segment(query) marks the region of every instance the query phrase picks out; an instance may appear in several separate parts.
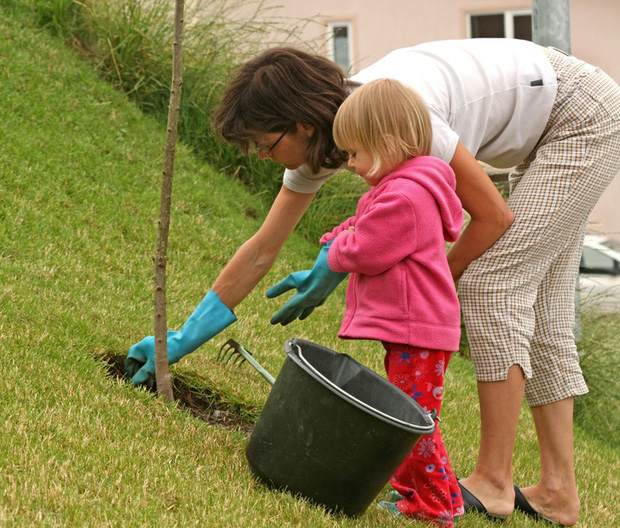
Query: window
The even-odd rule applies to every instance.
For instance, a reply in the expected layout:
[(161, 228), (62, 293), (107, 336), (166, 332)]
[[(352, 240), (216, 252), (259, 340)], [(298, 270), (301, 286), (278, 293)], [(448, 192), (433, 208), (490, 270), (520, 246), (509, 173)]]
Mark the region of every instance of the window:
[(350, 72), (352, 64), (351, 24), (348, 22), (332, 22), (327, 24), (327, 34), (329, 57), (346, 72)]
[(474, 13), (467, 14), (468, 22), (468, 36), (471, 38), (514, 38), (532, 41), (532, 20), (531, 11), (519, 10), (521, 11), (509, 11)]

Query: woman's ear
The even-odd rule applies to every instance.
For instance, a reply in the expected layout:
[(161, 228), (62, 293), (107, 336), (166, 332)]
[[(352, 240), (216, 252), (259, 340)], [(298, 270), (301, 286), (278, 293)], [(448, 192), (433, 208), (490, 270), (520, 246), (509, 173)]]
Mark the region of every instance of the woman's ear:
[(308, 137), (312, 137), (314, 133), (315, 130), (313, 126), (299, 123), (297, 123), (297, 130), (298, 134), (300, 132), (308, 136)]

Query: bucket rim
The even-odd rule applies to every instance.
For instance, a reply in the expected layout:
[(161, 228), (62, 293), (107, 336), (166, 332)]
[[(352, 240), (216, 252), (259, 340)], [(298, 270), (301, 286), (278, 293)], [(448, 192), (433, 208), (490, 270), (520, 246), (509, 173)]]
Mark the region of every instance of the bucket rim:
[[(401, 420), (381, 411), (357, 398), (350, 394), (328, 379), (309, 362), (304, 356), (301, 348), (296, 339), (291, 339), (287, 343), (286, 351), (290, 358), (317, 381), (322, 384), (342, 398), (365, 412), (374, 416), (381, 420), (405, 430), (419, 434), (432, 434), (436, 427), (431, 413), (421, 413), (429, 424), (425, 426), (414, 424)], [(297, 353), (293, 350), (293, 346), (297, 348)]]

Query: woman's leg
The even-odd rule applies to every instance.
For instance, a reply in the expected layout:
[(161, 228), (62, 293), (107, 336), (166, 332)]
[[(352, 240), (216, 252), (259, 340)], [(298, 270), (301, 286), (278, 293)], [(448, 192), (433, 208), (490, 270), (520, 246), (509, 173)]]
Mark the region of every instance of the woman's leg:
[[(440, 431), (438, 426), (433, 435), (423, 436), (397, 470), (390, 481), (393, 486), (405, 499), (398, 502), (398, 508), (404, 514), (413, 518), (431, 520), (442, 526), (452, 526), (454, 516), (463, 514), (463, 506), (456, 478), (451, 468)], [(452, 354), (448, 352), (422, 349), (410, 346), (384, 343), (386, 351), (385, 365), (389, 381), (412, 397), (427, 411), (435, 410), (439, 416), (443, 395), (443, 383), (446, 368)]]
[(506, 516), (512, 513), (514, 505), (514, 495), (512, 471), (512, 463), (518, 420), (523, 399), (525, 379), (520, 366), (514, 365), (509, 369), (507, 379), (503, 381), (491, 382), (478, 382), (478, 390), (481, 419), (481, 439), (478, 459), (474, 470), (469, 477), (460, 481), (465, 488), (478, 498), (490, 513), (500, 516)]
[(545, 517), (566, 526), (571, 526), (577, 522), (580, 508), (574, 472), (573, 443), (573, 398), (569, 398), (552, 403), (531, 408), (535, 424), (539, 445), (541, 468), (541, 476), (538, 484), (529, 488), (522, 488), (523, 494), (534, 509)]
[[(574, 472), (573, 449), (573, 394), (585, 392), (577, 350), (574, 340), (574, 295), (585, 230), (585, 222), (580, 226), (576, 224), (572, 241), (558, 257), (541, 283), (535, 307), (536, 327), (531, 343), (531, 359), (534, 376), (526, 382), (525, 395), (532, 412), (538, 437), (541, 466), (540, 480), (536, 486), (522, 490), (525, 497), (534, 510), (545, 517), (569, 526), (577, 521), (580, 509)], [(562, 387), (564, 392), (549, 389), (553, 387)]]

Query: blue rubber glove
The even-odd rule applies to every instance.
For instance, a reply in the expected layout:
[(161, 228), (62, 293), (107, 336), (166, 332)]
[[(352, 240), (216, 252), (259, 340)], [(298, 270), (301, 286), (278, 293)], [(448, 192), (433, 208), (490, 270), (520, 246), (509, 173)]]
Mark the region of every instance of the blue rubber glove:
[[(223, 304), (215, 292), (210, 290), (180, 330), (167, 332), (167, 342), (169, 365), (178, 362), (181, 358), (195, 350), (238, 319), (233, 312)], [(155, 377), (155, 341), (153, 336), (148, 336), (130, 348), (124, 363), (125, 373), (131, 377), (134, 385), (145, 385), (152, 389)]]
[(269, 289), (266, 293), (267, 297), (274, 298), (294, 288), (297, 290), (294, 294), (276, 314), (270, 320), (271, 324), (279, 324), (286, 325), (298, 318), (302, 320), (308, 317), (316, 307), (321, 306), (329, 296), (348, 274), (333, 271), (328, 267), (327, 256), (332, 240), (321, 249), (312, 269), (293, 273)]

